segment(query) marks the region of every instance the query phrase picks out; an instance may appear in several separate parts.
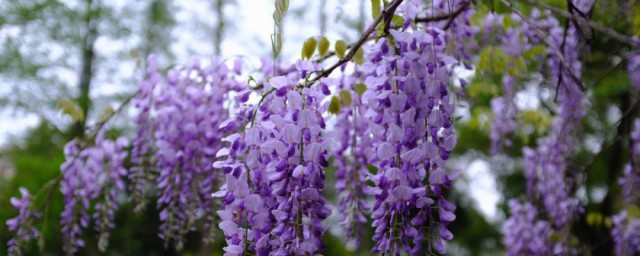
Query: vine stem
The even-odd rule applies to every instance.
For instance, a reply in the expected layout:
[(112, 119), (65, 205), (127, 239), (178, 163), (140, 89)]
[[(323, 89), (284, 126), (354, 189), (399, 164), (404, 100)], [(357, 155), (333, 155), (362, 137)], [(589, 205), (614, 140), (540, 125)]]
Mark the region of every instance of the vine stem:
[[(633, 47), (640, 47), (640, 40), (635, 40), (631, 37), (627, 36), (596, 22), (590, 20), (586, 18), (579, 15), (575, 15), (564, 10), (555, 7), (545, 3), (541, 1), (533, 0), (521, 0), (526, 3), (555, 13), (568, 19), (576, 20), (589, 27), (595, 30), (599, 31), (608, 37), (629, 45)], [(505, 1), (506, 0), (502, 0), (504, 4)], [(507, 6), (511, 6), (508, 3)]]
[(323, 71), (318, 75), (310, 80), (307, 86), (311, 86), (322, 78), (328, 76), (336, 69), (349, 61), (354, 57), (356, 53), (361, 47), (368, 39), (370, 35), (374, 32), (379, 24), (383, 21), (390, 21), (394, 14), (397, 8), (404, 0), (395, 0), (390, 3), (374, 21), (364, 32), (358, 40), (353, 45), (349, 51), (347, 55), (346, 55), (333, 65), (327, 69)]

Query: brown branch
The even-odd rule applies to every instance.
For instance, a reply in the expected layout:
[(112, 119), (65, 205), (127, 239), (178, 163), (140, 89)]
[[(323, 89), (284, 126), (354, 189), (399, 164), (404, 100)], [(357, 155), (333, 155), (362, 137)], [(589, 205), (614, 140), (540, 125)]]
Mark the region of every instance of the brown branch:
[(533, 27), (535, 31), (538, 35), (545, 43), (548, 46), (552, 49), (569, 75), (574, 81), (582, 91), (585, 91), (585, 87), (581, 80), (576, 76), (571, 67), (566, 61), (561, 51), (551, 42), (549, 40), (542, 30), (529, 20), (529, 18), (516, 9), (511, 3), (506, 0), (501, 0), (501, 2), (507, 6), (512, 12), (519, 16), (528, 24)]
[(416, 24), (417, 23), (424, 23), (435, 22), (439, 21), (448, 20), (444, 28), (445, 31), (450, 26), (454, 19), (458, 17), (463, 11), (467, 10), (470, 5), (470, 3), (469, 2), (465, 2), (462, 6), (453, 12), (446, 14), (438, 16), (428, 17), (419, 17), (415, 19)]
[(96, 133), (100, 131), (106, 124), (110, 119), (123, 110), (126, 105), (138, 94), (134, 93), (130, 95), (117, 107), (119, 108), (116, 109), (108, 115), (102, 120), (97, 123), (93, 128)]
[(390, 3), (368, 28), (363, 33), (359, 39), (353, 45), (348, 54), (346, 55), (333, 65), (327, 69), (323, 71), (318, 75), (309, 81), (309, 83), (305, 86), (311, 86), (322, 78), (328, 76), (337, 68), (351, 60), (355, 54), (360, 48), (369, 38), (370, 34), (374, 32), (381, 21), (388, 19), (393, 16), (397, 7), (401, 4), (403, 0), (395, 0)]
[[(627, 44), (633, 47), (640, 47), (640, 40), (635, 40), (631, 37), (620, 33), (603, 25), (585, 18), (578, 15), (574, 15), (566, 11), (536, 0), (520, 0), (531, 5), (544, 9), (549, 10), (565, 18), (579, 21), (584, 24), (595, 30), (599, 31), (605, 35), (620, 42)], [(505, 3), (508, 6), (512, 5), (509, 2), (509, 4)], [(506, 1), (502, 0), (503, 4)]]

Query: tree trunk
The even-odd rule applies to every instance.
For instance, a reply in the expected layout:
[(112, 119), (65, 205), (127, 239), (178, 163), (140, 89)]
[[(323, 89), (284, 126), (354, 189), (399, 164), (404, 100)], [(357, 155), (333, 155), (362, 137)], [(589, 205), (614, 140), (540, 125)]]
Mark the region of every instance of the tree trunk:
[(98, 35), (97, 28), (98, 18), (100, 11), (99, 2), (95, 2), (92, 0), (86, 0), (85, 27), (85, 33), (82, 45), (81, 53), (82, 59), (81, 68), (79, 76), (79, 95), (77, 99), (77, 102), (84, 114), (84, 118), (81, 120), (77, 120), (73, 128), (72, 136), (82, 138), (85, 136), (86, 121), (91, 107), (90, 91), (93, 74), (94, 61), (95, 57), (94, 46)]

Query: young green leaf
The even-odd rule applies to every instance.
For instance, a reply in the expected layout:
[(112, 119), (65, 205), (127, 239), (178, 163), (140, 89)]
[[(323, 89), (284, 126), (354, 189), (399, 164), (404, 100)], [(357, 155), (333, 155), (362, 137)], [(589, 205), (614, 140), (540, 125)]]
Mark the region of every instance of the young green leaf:
[(330, 46), (330, 44), (329, 40), (325, 37), (321, 37), (319, 42), (318, 45), (318, 52), (320, 56), (321, 57), (327, 56), (326, 55)]
[(346, 90), (343, 90), (339, 92), (339, 95), (341, 100), (344, 105), (349, 106), (351, 105), (352, 101), (351, 94), (350, 92)]
[(359, 95), (357, 96), (362, 96), (362, 95), (367, 89), (366, 85), (365, 85), (362, 83), (358, 83), (354, 85), (354, 91)]
[(363, 53), (364, 55), (362, 48), (359, 48), (355, 53), (355, 55), (353, 57), (354, 62), (359, 65), (363, 63), (364, 59), (362, 58), (364, 58)]
[(328, 109), (329, 113), (334, 114), (339, 114), (341, 110), (340, 100), (335, 96), (333, 96), (330, 101), (330, 103)]
[(343, 40), (338, 40), (335, 44), (335, 50), (336, 54), (339, 58), (343, 58), (345, 54), (347, 47), (347, 45), (345, 41)]
[(66, 114), (70, 116), (74, 121), (83, 121), (85, 116), (83, 111), (76, 103), (71, 100), (64, 98), (59, 100), (57, 105), (58, 109), (62, 110), (64, 114)]
[(372, 8), (372, 17), (374, 20), (380, 15), (381, 11), (381, 4), (380, 0), (371, 0)]
[(302, 59), (308, 59), (312, 57), (315, 51), (317, 42), (316, 43), (316, 39), (312, 37), (310, 37), (310, 38), (306, 40), (303, 46), (302, 53)]

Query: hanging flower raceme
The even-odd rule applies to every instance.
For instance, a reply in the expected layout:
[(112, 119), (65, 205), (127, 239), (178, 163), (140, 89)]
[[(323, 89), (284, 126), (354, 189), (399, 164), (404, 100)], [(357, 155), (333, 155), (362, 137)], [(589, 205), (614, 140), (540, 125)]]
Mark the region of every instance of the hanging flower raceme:
[(629, 54), (628, 59), (627, 68), (630, 80), (632, 86), (635, 87), (636, 92), (640, 95), (640, 53), (635, 53), (637, 54)]
[(231, 144), (218, 152), (218, 156), (227, 156), (227, 159), (218, 161), (213, 165), (224, 170), (226, 182), (216, 194), (224, 198), (225, 209), (218, 212), (222, 221), (219, 226), (224, 232), (227, 242), (225, 249), (228, 255), (239, 255), (245, 253), (254, 253), (258, 255), (313, 255), (325, 248), (321, 238), (325, 230), (322, 221), (331, 213), (322, 194), (325, 178), (323, 168), (328, 165), (326, 146), (323, 136), (325, 125), (323, 115), (327, 107), (321, 102), (330, 92), (323, 90), (332, 79), (321, 79), (319, 83), (310, 87), (295, 82), (312, 70), (306, 70), (310, 63), (299, 63), (297, 72), (284, 76), (271, 77), (265, 85), (266, 91), (258, 105), (249, 105), (241, 107), (237, 116), (233, 117), (221, 124), (220, 128), (224, 130), (233, 130), (244, 125), (244, 131), (233, 134), (224, 139)]
[(368, 60), (358, 69), (367, 76), (364, 81), (368, 89), (363, 95), (363, 103), (369, 107), (364, 116), (370, 120), (368, 131), (372, 136), (372, 146), (376, 149), (375, 164), (378, 173), (372, 173), (369, 179), (376, 185), (371, 192), (376, 198), (372, 213), (373, 225), (376, 230), (373, 239), (376, 243), (372, 251), (399, 254), (402, 250), (412, 255), (420, 252), (425, 244), (430, 252), (434, 246), (439, 253), (445, 253), (444, 240), (450, 240), (453, 236), (445, 226), (455, 219), (455, 206), (444, 198), (443, 189), (450, 188), (451, 180), (457, 175), (445, 172), (445, 163), (456, 142), (451, 116), (453, 109), (448, 88), (450, 73), (446, 65), (457, 63), (455, 59), (444, 54), (446, 44), (444, 31), (428, 27), (426, 31), (406, 31), (390, 30), (395, 42), (391, 43), (384, 39), (380, 40), (367, 55)]
[(150, 55), (147, 61), (147, 70), (144, 78), (140, 80), (137, 95), (132, 99), (132, 103), (138, 114), (132, 119), (136, 125), (136, 132), (132, 142), (131, 157), (131, 162), (133, 166), (130, 168), (131, 192), (131, 197), (135, 204), (134, 212), (141, 212), (145, 207), (150, 195), (156, 172), (152, 171), (152, 166), (154, 163), (154, 130), (156, 130), (158, 125), (153, 118), (152, 114), (154, 90), (157, 84), (161, 82), (162, 77), (157, 70), (157, 59), (155, 55)]
[[(125, 193), (125, 187), (124, 178), (127, 174), (124, 164), (127, 154), (126, 150), (127, 140), (123, 138), (119, 138), (115, 141), (103, 138), (107, 128), (105, 127), (99, 131), (95, 141), (95, 145), (82, 148), (74, 141), (69, 142), (65, 147), (65, 156), (66, 160), (61, 167), (62, 172), (61, 191), (64, 197), (65, 207), (61, 215), (62, 231), (64, 242), (64, 249), (69, 255), (77, 252), (78, 248), (84, 246), (84, 242), (82, 238), (83, 230), (88, 227), (92, 216), (95, 221), (94, 225), (99, 234), (98, 241), (99, 249), (104, 251), (108, 245), (109, 232), (114, 226), (114, 215), (122, 201), (118, 198)], [(90, 217), (89, 212), (92, 202), (95, 202), (95, 213)]]
[[(215, 153), (220, 149), (223, 133), (217, 128), (228, 116), (227, 111), (224, 107), (227, 92), (236, 89), (237, 83), (229, 69), (225, 64), (213, 59), (211, 65), (202, 65), (196, 59), (186, 66), (170, 70), (165, 80), (158, 83), (153, 72), (149, 78), (149, 86), (156, 82), (155, 89), (149, 89), (153, 95), (153, 106), (155, 127), (154, 140), (156, 150), (155, 157), (155, 167), (158, 171), (157, 184), (159, 191), (158, 205), (160, 209), (161, 230), (160, 237), (165, 240), (165, 245), (172, 241), (178, 250), (182, 249), (184, 236), (197, 227), (200, 220), (206, 230), (205, 241), (211, 241), (214, 233), (215, 223), (214, 218), (216, 208), (210, 194), (214, 191), (219, 174), (211, 165), (215, 160)], [(141, 115), (146, 114), (142, 110)]]
[[(428, 8), (423, 14), (426, 18), (454, 16), (451, 18), (443, 19), (434, 25), (445, 31), (445, 40), (449, 43), (447, 51), (458, 60), (460, 65), (469, 70), (473, 69), (471, 63), (472, 55), (471, 51), (478, 49), (475, 37), (479, 29), (471, 24), (471, 18), (475, 12), (474, 8), (471, 8), (471, 1), (465, 0), (435, 0), (424, 5)], [(408, 2), (407, 6), (411, 5)]]
[(336, 169), (336, 190), (339, 195), (338, 208), (340, 215), (341, 224), (345, 229), (348, 242), (353, 242), (356, 247), (360, 246), (363, 233), (363, 227), (367, 222), (365, 214), (370, 208), (367, 198), (368, 191), (365, 183), (367, 179), (369, 160), (375, 158), (375, 151), (370, 147), (371, 139), (366, 135), (368, 120), (363, 116), (365, 108), (356, 87), (363, 88), (364, 84), (360, 84), (356, 74), (342, 75), (336, 88), (341, 104), (341, 111), (337, 116), (330, 136), (333, 141), (333, 149), (330, 153), (334, 156), (333, 165)]
[(511, 216), (504, 224), (502, 231), (504, 235), (504, 242), (507, 248), (508, 255), (512, 256), (521, 255), (545, 255), (551, 246), (549, 239), (548, 239), (552, 232), (551, 226), (545, 220), (540, 220), (536, 208), (528, 202), (522, 203), (515, 199), (509, 200), (509, 207), (511, 212)]
[(14, 232), (16, 235), (9, 240), (7, 244), (8, 248), (7, 254), (12, 255), (23, 255), (22, 249), (29, 241), (37, 238), (40, 234), (34, 226), (34, 220), (40, 218), (40, 213), (36, 211), (32, 208), (32, 199), (30, 193), (24, 188), (20, 188), (21, 197), (20, 199), (12, 197), (10, 201), (13, 206), (18, 212), (18, 216), (15, 217), (6, 221), (7, 226), (9, 231)]
[(638, 209), (640, 209), (640, 195), (636, 192), (640, 186), (640, 119), (635, 119), (630, 136), (630, 148), (631, 156), (630, 161), (625, 167), (623, 176), (619, 182), (622, 188), (622, 194), (625, 204), (625, 208), (634, 210), (623, 210), (618, 214), (612, 217), (613, 226), (611, 233), (614, 240), (616, 253), (619, 255), (634, 255), (640, 253), (640, 216), (638, 216)]
[[(529, 199), (540, 200), (542, 207), (540, 212), (548, 216), (554, 233), (563, 238), (557, 241), (542, 254), (575, 254), (576, 252), (569, 244), (569, 226), (577, 212), (581, 210), (578, 199), (574, 195), (572, 187), (573, 180), (568, 172), (570, 165), (569, 160), (577, 149), (577, 143), (574, 137), (580, 127), (580, 122), (585, 113), (582, 102), (584, 94), (577, 79), (581, 73), (581, 62), (578, 55), (580, 37), (576, 27), (569, 25), (566, 30), (553, 17), (536, 20), (537, 29), (547, 29), (551, 37), (548, 47), (549, 57), (546, 64), (553, 86), (557, 86), (557, 100), (559, 104), (557, 108), (557, 114), (553, 119), (552, 131), (548, 136), (539, 140), (537, 149), (523, 148), (525, 171), (528, 182)], [(533, 43), (537, 42), (539, 34), (529, 38)], [(510, 220), (517, 217), (511, 216)], [(535, 12), (537, 18), (539, 13)]]

